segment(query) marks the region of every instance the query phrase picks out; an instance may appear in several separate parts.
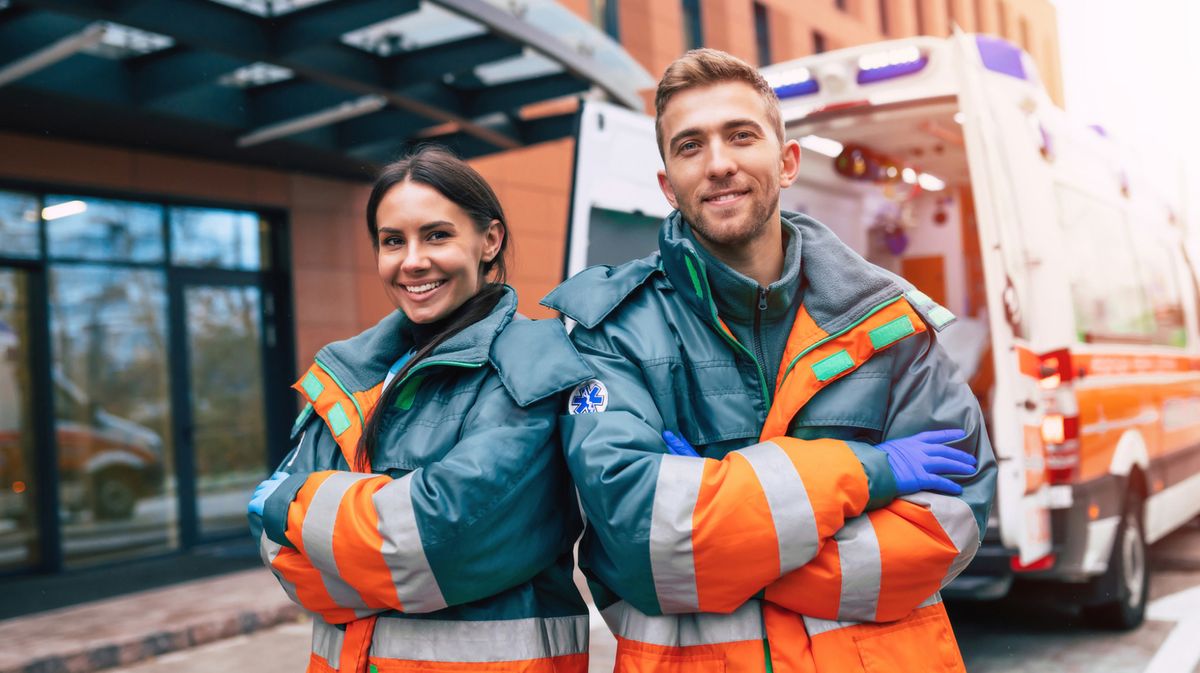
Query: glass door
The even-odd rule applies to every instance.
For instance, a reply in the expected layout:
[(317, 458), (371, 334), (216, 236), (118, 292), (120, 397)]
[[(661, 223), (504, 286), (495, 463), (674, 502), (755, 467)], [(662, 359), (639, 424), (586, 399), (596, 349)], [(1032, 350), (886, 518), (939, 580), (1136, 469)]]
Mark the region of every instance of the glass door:
[(29, 272), (11, 268), (0, 268), (0, 572), (33, 567), (39, 562), (38, 485), (36, 478), (37, 443), (32, 382), (33, 378), (30, 330), (29, 287)]
[(186, 361), (187, 400), (181, 440), (190, 452), (198, 537), (208, 538), (244, 532), (247, 526), (246, 505), (255, 486), (264, 478), (267, 449), (267, 407), (264, 397), (264, 293), (258, 285), (197, 283), (187, 282), (181, 288), (184, 342)]

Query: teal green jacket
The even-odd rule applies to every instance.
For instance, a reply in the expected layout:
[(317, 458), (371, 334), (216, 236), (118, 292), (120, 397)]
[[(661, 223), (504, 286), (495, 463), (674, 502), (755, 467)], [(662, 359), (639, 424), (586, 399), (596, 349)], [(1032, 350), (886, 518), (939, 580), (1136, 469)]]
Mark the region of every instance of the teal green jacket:
[[(291, 475), (266, 501), (259, 537), (263, 559), (292, 598), (319, 616), (314, 654), (336, 667), (344, 625), (366, 617), (379, 616), (372, 658), (407, 639), (429, 640), (426, 650), (411, 647), (392, 658), (461, 662), (463, 652), (474, 650), (475, 661), (506, 661), (504, 653), (531, 655), (586, 651), (587, 610), (572, 579), (572, 548), (582, 525), (556, 433), (559, 393), (592, 376), (558, 321), (531, 321), (516, 315), (516, 294), (509, 288), (489, 316), (445, 341), (394, 385), (401, 386), (395, 403), (385, 410), (374, 408), (390, 365), (413, 347), (407, 318), (399, 310), (356, 337), (325, 346), (295, 388), (309, 401), (291, 432), (295, 447), (278, 469)], [(350, 471), (365, 417), (382, 412), (380, 437), (369, 475)], [(511, 619), (524, 628), (485, 630), (478, 624)]]
[[(602, 610), (622, 600), (644, 615), (735, 611), (751, 598), (765, 598), (810, 617), (861, 621), (898, 619), (925, 602), (964, 568), (977, 549), (993, 496), (996, 468), (978, 404), (934, 335), (954, 317), (897, 277), (864, 261), (823, 225), (801, 214), (783, 214), (799, 233), (800, 305), (782, 363), (760, 363), (721, 323), (702, 260), (674, 212), (661, 227), (658, 253), (617, 267), (591, 267), (559, 286), (542, 301), (577, 322), (571, 339), (597, 376), (574, 391), (560, 422), (568, 465), (578, 487), (587, 522), (579, 560)], [(923, 493), (898, 500), (886, 455), (871, 446), (882, 441), (942, 428), (963, 428), (969, 436), (954, 446), (978, 456), (978, 472), (963, 480), (962, 498)], [(897, 549), (868, 545), (862, 531), (894, 515), (911, 528), (911, 540)], [(668, 455), (661, 434), (666, 429), (682, 434), (705, 459)], [(902, 594), (890, 595), (902, 585), (882, 578), (900, 558), (921, 578), (906, 577)], [(777, 367), (777, 389), (768, 389), (767, 367)]]

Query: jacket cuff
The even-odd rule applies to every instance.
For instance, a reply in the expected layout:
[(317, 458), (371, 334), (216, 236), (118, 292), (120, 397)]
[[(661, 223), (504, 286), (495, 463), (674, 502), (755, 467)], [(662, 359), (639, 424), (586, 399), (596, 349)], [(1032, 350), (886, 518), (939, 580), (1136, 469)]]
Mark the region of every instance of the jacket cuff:
[(864, 511), (871, 511), (886, 506), (897, 497), (898, 491), (894, 473), (888, 461), (887, 454), (871, 445), (861, 442), (847, 441), (847, 443), (860, 461), (867, 476), (869, 500)]
[(264, 506), (263, 519), (263, 530), (268, 538), (280, 545), (294, 549), (295, 547), (286, 536), (287, 522), (290, 507), (298, 492), (306, 482), (310, 472), (299, 472), (291, 475), (280, 484), (268, 498)]

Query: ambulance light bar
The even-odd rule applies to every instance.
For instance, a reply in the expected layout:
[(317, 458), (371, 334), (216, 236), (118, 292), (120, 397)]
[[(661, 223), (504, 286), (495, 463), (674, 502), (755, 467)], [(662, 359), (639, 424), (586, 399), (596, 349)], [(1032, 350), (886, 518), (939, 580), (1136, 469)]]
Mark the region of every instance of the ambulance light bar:
[(813, 78), (810, 70), (805, 67), (799, 67), (766, 76), (767, 80), (780, 99), (792, 98), (816, 93), (820, 88), (817, 80)]
[(858, 84), (866, 84), (913, 74), (922, 70), (928, 65), (928, 57), (917, 48), (913, 46), (865, 54), (858, 59), (858, 73), (856, 79)]

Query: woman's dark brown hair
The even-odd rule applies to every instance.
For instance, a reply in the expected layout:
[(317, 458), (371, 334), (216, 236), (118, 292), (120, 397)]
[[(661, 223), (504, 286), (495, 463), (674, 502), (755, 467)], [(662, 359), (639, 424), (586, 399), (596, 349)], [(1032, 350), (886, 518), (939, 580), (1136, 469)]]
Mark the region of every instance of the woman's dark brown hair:
[(489, 315), (502, 296), (507, 275), (506, 256), (510, 240), (507, 221), (495, 192), (479, 173), (448, 150), (440, 147), (427, 145), (419, 148), (411, 154), (384, 167), (375, 182), (367, 203), (367, 224), (373, 247), (379, 247), (377, 212), (383, 198), (394, 187), (406, 182), (419, 183), (432, 188), (465, 211), (481, 234), (486, 231), (493, 221), (499, 221), (504, 233), (499, 250), (493, 260), (481, 263), (481, 277), (494, 279), (484, 284), (478, 292), (452, 313), (438, 332), (416, 351), (383, 392), (364, 429), (356, 457), (354, 469), (368, 471), (378, 443), (381, 419), (384, 411), (392, 405), (400, 388), (399, 384), (411, 369), (438, 346), (459, 332)]

